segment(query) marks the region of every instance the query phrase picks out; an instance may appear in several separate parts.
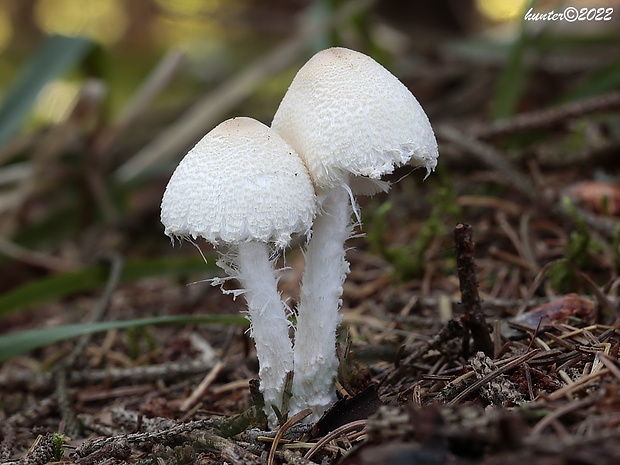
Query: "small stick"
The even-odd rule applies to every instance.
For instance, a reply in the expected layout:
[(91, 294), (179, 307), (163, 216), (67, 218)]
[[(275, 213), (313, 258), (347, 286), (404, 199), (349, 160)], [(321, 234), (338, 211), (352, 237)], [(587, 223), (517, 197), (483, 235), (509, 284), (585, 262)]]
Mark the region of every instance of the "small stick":
[(535, 398), (531, 370), (528, 364), (524, 362), (523, 366), (524, 372), (526, 379), (528, 391), (529, 399), (530, 402), (533, 402)]
[(215, 365), (203, 379), (199, 385), (191, 394), (181, 405), (179, 409), (184, 412), (188, 410), (196, 404), (219, 375), (224, 367), (224, 363), (220, 359)]
[(490, 336), (489, 327), (485, 320), (478, 291), (475, 270), (474, 254), (475, 248), (472, 238), (472, 229), (470, 225), (464, 224), (458, 224), (455, 228), (454, 233), (456, 249), (456, 253), (457, 271), (459, 280), (461, 295), (461, 300), (466, 314), (462, 318), (463, 325), (470, 330), (474, 343), (474, 350), (484, 352), (487, 356), (492, 357), (494, 350), (493, 342)]

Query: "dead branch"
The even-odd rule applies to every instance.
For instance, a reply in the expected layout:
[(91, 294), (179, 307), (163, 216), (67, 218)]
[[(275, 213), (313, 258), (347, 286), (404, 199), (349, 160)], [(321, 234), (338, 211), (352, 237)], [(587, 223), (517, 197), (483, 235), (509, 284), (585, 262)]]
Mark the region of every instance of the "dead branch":
[(573, 102), (568, 103), (557, 107), (545, 108), (535, 111), (518, 114), (512, 117), (493, 122), (489, 124), (480, 124), (469, 129), (467, 133), (476, 138), (486, 139), (518, 133), (533, 129), (537, 129), (546, 128), (568, 119), (582, 116), (596, 112), (610, 110), (620, 107), (620, 92), (612, 92), (607, 94), (594, 97), (590, 99)]
[[(467, 332), (471, 332), (474, 344), (474, 351), (482, 351), (488, 356), (493, 356), (494, 346), (490, 334), (488, 325), (483, 314), (477, 287), (477, 282), (475, 270), (474, 252), (475, 248), (472, 239), (472, 229), (470, 225), (464, 224), (458, 224), (454, 230), (457, 270), (461, 294), (462, 303), (465, 313), (461, 319)], [(464, 350), (468, 345), (468, 334), (466, 333), (464, 340)], [(465, 355), (470, 351), (466, 350)]]

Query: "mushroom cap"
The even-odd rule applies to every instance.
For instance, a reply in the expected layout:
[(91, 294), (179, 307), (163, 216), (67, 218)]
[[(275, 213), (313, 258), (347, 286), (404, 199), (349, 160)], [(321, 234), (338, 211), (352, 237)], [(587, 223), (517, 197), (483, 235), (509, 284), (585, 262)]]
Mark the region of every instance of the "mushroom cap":
[(164, 193), (161, 206), (161, 220), (165, 228), (165, 234), (171, 237), (192, 238), (202, 237), (213, 244), (221, 242), (232, 244), (248, 241), (274, 242), (278, 247), (286, 246), (295, 232), (306, 232), (310, 229), (316, 210), (316, 199), (312, 183), (302, 160), (284, 140), (267, 126), (251, 118), (240, 117), (227, 120), (216, 127), (199, 141), (180, 162), (173, 174)]
[[(438, 155), (437, 143), (428, 118), (418, 102), (408, 89), (391, 73), (371, 58), (361, 53), (343, 48), (330, 48), (317, 53), (298, 72), (285, 95), (274, 117), (271, 127), (301, 155), (318, 189), (333, 187), (347, 179), (349, 175), (366, 177), (375, 180), (393, 171), (395, 167), (408, 163), (426, 168), (428, 174), (436, 167)], [(367, 179), (359, 179), (357, 192), (368, 193)]]

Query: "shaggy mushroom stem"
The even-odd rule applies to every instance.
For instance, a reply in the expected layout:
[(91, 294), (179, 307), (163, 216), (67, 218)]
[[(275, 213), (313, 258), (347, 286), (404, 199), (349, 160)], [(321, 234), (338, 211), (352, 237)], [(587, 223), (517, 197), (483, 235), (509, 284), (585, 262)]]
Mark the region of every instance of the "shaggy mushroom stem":
[(436, 167), (438, 154), (437, 144), (427, 116), (411, 92), (390, 72), (370, 57), (352, 50), (337, 47), (317, 52), (296, 74), (273, 118), (272, 127), (302, 158), (323, 203), (323, 211), (315, 220), (312, 237), (306, 253), (306, 271), (303, 278), (295, 347), (295, 371), (293, 383), (294, 408), (312, 407), (315, 419), (335, 398), (334, 379), (337, 369), (335, 328), (340, 320), (338, 313), (343, 283), (348, 270), (345, 254), (344, 243), (351, 233), (351, 212), (356, 206), (353, 195), (371, 195), (387, 188), (388, 184), (380, 180), (383, 175), (393, 172), (396, 167), (404, 165), (423, 166), (430, 172)]
[(326, 190), (323, 195), (321, 212), (315, 219), (311, 238), (305, 252), (306, 267), (302, 279), (300, 302), (298, 309), (294, 357), (295, 374), (293, 380), (291, 404), (291, 415), (309, 407), (313, 413), (307, 420), (315, 422), (336, 399), (335, 384), (339, 362), (336, 353), (336, 332), (342, 318), (339, 312), (344, 281), (349, 270), (349, 264), (346, 259), (344, 243), (350, 237), (352, 229), (351, 218), (352, 211), (350, 194), (346, 185), (342, 184)]
[[(259, 121), (250, 118), (240, 117), (224, 121), (203, 137), (183, 158), (172, 175), (162, 198), (161, 219), (166, 236), (194, 239), (200, 237), (215, 245), (226, 245), (233, 253), (220, 259), (217, 264), (231, 277), (236, 278), (244, 289), (224, 292), (245, 296), (259, 363), (260, 386), (265, 402), (264, 410), (271, 428), (277, 425), (276, 408), (284, 415), (283, 400), (287, 374), (293, 371), (293, 353), (287, 317), (287, 306), (281, 301), (278, 289), (278, 273), (274, 268), (274, 260), (270, 259), (270, 244), (275, 244), (276, 252), (281, 252), (290, 244), (292, 234), (308, 234), (316, 212), (316, 197), (313, 183), (302, 159), (282, 137)], [(216, 278), (213, 285), (222, 281)]]
[(234, 260), (237, 273), (235, 277), (243, 287), (251, 325), (250, 331), (255, 343), (259, 367), (260, 389), (265, 402), (265, 411), (271, 428), (277, 425), (277, 419), (273, 406), (283, 413), (283, 396), (287, 374), (293, 371), (293, 351), (289, 331), (290, 324), (287, 315), (287, 309), (281, 298), (277, 287), (278, 279), (273, 262), (269, 256), (269, 247), (265, 242), (250, 241), (241, 243), (237, 247), (237, 254)]

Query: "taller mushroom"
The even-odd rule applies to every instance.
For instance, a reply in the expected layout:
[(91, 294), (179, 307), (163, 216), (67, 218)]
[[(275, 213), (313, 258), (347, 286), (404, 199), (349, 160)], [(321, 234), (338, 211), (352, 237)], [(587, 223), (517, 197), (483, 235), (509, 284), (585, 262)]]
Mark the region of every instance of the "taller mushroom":
[(276, 254), (288, 245), (293, 233), (308, 233), (315, 214), (316, 200), (313, 186), (302, 160), (286, 142), (268, 127), (251, 118), (234, 118), (221, 123), (196, 144), (180, 162), (167, 185), (161, 204), (161, 219), (167, 236), (194, 240), (201, 237), (217, 246), (227, 246), (226, 251), (217, 264), (241, 283), (246, 301), (259, 364), (260, 389), (265, 401), (265, 411), (272, 427), (276, 424), (276, 416), (273, 407), (281, 411), (286, 378), (293, 369), (293, 353), (286, 308), (280, 297), (277, 286), (278, 280), (268, 244), (274, 244)]
[(331, 48), (317, 53), (300, 69), (286, 93), (273, 119), (272, 127), (303, 159), (314, 182), (320, 207), (312, 229), (312, 235), (305, 254), (306, 262), (298, 311), (294, 351), (294, 373), (290, 414), (311, 407), (313, 414), (310, 420), (316, 420), (336, 400), (334, 381), (337, 374), (336, 331), (341, 319), (339, 314), (343, 283), (349, 270), (344, 244), (352, 231), (351, 214), (356, 205), (353, 194), (365, 195), (388, 189), (389, 185), (379, 180), (381, 176), (392, 172), (396, 166), (409, 164), (426, 168), (427, 175), (436, 167), (438, 155), (437, 143), (427, 116), (411, 92), (392, 74), (371, 58), (361, 53), (343, 48)]

